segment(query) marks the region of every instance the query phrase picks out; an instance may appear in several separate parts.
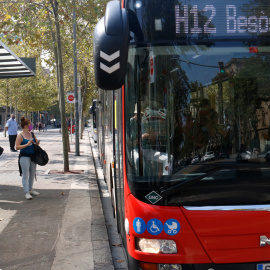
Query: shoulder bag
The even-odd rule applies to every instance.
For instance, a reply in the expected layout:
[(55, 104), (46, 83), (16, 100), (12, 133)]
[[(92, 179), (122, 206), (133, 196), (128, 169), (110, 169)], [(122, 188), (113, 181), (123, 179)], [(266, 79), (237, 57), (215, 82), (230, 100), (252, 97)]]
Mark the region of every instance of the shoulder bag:
[[(48, 163), (49, 159), (47, 152), (41, 148), (41, 147), (36, 144), (34, 146), (35, 148), (34, 161), (37, 165), (44, 166)], [(32, 136), (34, 139), (34, 135), (32, 132)]]

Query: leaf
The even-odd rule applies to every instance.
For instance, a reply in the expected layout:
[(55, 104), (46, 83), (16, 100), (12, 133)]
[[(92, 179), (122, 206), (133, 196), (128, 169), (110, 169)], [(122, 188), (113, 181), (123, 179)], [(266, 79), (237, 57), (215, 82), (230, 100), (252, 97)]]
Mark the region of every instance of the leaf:
[(112, 246), (118, 246), (122, 247), (122, 244), (112, 244)]
[(125, 262), (125, 260), (117, 260), (117, 262), (122, 263), (120, 262)]
[(7, 14), (5, 16), (6, 20), (7, 20), (11, 19), (11, 15)]

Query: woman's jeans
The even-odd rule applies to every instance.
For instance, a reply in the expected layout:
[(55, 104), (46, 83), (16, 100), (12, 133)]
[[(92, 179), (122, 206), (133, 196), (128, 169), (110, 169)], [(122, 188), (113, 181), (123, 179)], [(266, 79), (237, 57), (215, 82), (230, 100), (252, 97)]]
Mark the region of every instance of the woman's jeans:
[(20, 163), (22, 171), (22, 183), (24, 190), (25, 193), (29, 193), (32, 189), (35, 176), (36, 172), (36, 164), (33, 162), (32, 162), (30, 157), (22, 156), (20, 159)]

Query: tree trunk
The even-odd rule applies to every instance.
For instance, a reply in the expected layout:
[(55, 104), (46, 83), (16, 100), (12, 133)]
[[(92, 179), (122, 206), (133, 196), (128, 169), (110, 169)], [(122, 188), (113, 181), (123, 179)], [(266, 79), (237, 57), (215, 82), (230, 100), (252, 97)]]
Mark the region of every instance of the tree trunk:
[[(57, 77), (58, 92), (59, 96), (59, 103), (60, 113), (61, 113), (60, 96), (61, 96), (60, 91), (60, 80), (58, 60), (58, 54), (57, 45), (56, 47), (57, 42), (55, 34), (56, 33), (52, 30), (53, 26), (52, 22), (49, 15), (48, 14), (48, 19), (50, 23), (51, 29), (51, 33), (54, 46), (53, 51), (54, 51), (54, 55), (56, 63)], [(70, 151), (70, 144), (69, 139), (67, 141), (67, 147), (69, 153)], [(66, 131), (67, 133), (66, 137), (69, 138), (69, 137), (68, 131)], [(64, 147), (64, 142), (63, 144), (63, 149)], [(62, 132), (63, 134), (63, 129)]]
[(63, 152), (64, 166), (64, 170), (65, 172), (69, 171), (68, 147), (69, 140), (68, 136), (66, 120), (65, 113), (65, 103), (64, 82), (64, 74), (62, 56), (62, 50), (59, 20), (58, 13), (58, 2), (55, 0), (51, 0), (52, 7), (54, 11), (55, 22), (56, 32), (56, 39), (57, 53), (58, 75), (59, 79), (58, 83), (59, 95), (59, 103), (61, 118), (62, 139), (63, 143)]

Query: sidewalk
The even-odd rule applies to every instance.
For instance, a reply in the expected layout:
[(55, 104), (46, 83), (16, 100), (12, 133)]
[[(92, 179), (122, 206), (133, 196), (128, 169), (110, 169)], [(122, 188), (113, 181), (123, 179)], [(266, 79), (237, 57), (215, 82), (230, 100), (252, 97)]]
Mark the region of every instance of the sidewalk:
[(80, 156), (75, 156), (75, 145), (71, 144), (71, 153), (69, 154), (70, 170), (82, 170), (83, 174), (78, 175), (58, 174), (49, 174), (53, 170), (63, 170), (62, 139), (58, 129), (48, 129), (47, 133), (35, 131), (37, 138), (41, 140), (41, 145), (49, 155), (50, 161), (45, 167), (37, 166), (37, 180), (34, 184), (34, 189), (41, 193), (31, 200), (25, 200), (18, 168), (18, 153), (10, 152), (9, 147), (8, 137), (0, 137), (0, 145), (5, 149), (3, 154), (0, 158), (0, 270), (18, 270), (58, 270), (62, 269), (69, 270), (73, 269), (88, 270), (114, 269), (108, 239), (103, 213), (87, 131), (84, 132), (83, 140), (80, 140)]

